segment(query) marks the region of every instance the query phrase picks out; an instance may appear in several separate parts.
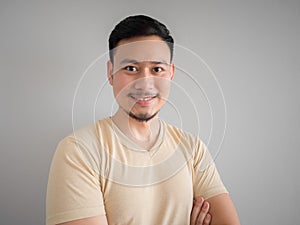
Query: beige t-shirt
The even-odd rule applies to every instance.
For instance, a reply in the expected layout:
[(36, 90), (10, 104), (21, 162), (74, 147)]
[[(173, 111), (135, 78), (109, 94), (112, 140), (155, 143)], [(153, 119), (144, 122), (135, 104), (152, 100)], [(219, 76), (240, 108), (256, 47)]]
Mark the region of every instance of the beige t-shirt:
[(50, 225), (93, 216), (106, 214), (109, 225), (121, 224), (125, 225), (180, 225), (189, 224), (193, 200), (193, 197), (201, 196), (208, 198), (223, 193), (227, 193), (214, 164), (206, 147), (200, 139), (162, 121), (161, 122), (159, 137), (155, 145), (149, 150), (144, 150), (124, 135), (109, 117), (97, 122), (93, 125), (81, 129), (63, 139), (58, 146), (52, 162), (48, 182), (46, 216), (46, 224)]

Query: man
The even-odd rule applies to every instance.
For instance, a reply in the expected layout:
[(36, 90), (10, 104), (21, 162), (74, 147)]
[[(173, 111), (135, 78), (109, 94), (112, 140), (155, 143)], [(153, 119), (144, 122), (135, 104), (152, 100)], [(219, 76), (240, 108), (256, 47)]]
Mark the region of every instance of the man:
[(71, 225), (134, 224), (145, 225), (176, 224), (180, 225), (189, 224), (240, 224), (235, 208), (222, 182), (206, 147), (200, 139), (159, 119), (158, 112), (167, 101), (174, 74), (175, 67), (172, 62), (174, 41), (166, 27), (158, 21), (146, 16), (140, 15), (126, 18), (117, 25), (112, 32), (109, 39), (110, 59), (107, 64), (107, 72), (109, 82), (113, 88), (114, 95), (119, 107), (116, 113), (111, 117), (103, 119), (90, 126), (80, 129), (62, 140), (59, 144), (53, 160), (49, 177), (47, 196), (47, 225), (58, 224)]

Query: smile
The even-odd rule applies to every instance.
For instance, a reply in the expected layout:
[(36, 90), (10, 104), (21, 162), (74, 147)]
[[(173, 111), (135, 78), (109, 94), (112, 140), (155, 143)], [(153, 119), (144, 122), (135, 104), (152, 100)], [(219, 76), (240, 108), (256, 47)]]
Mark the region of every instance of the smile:
[(156, 95), (152, 95), (142, 96), (128, 95), (138, 104), (143, 104), (141, 105), (149, 104), (158, 96)]

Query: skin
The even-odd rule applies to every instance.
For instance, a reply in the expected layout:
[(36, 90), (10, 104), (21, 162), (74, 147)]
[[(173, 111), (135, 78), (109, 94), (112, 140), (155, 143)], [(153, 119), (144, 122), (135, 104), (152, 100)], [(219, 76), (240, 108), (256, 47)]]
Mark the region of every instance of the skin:
[[(170, 84), (174, 77), (175, 66), (171, 62), (170, 55), (170, 51), (166, 43), (162, 41), (160, 37), (156, 36), (144, 36), (121, 40), (118, 44), (118, 48), (114, 54), (114, 63), (107, 61), (107, 72), (109, 82), (113, 88), (113, 92), (119, 106), (117, 113), (111, 117), (114, 123), (130, 138), (138, 144), (149, 150), (156, 141), (159, 133), (159, 128), (158, 113), (162, 106), (166, 103), (170, 89)], [(195, 198), (191, 214), (190, 225), (227, 225), (240, 225), (236, 210), (228, 194), (221, 194), (205, 200), (201, 197)], [(106, 216), (97, 216), (63, 223), (60, 225), (81, 225), (85, 224), (94, 225), (108, 225)], [(134, 118), (128, 114), (134, 115)]]
[(207, 199), (208, 204), (209, 202), (210, 208), (209, 213), (211, 214), (212, 218), (211, 225), (240, 225), (240, 223), (237, 212), (231, 199), (229, 195), (227, 194), (221, 194)]
[[(170, 84), (174, 77), (175, 65), (170, 63), (170, 51), (166, 43), (156, 36), (150, 36), (146, 37), (138, 37), (119, 41), (119, 48), (115, 51), (114, 64), (109, 61), (107, 64), (109, 81), (113, 88), (114, 95), (120, 107), (116, 114), (112, 118), (121, 130), (130, 138), (142, 146), (150, 148), (155, 143), (159, 130), (159, 123), (157, 113), (165, 103), (168, 97), (170, 88)], [(140, 118), (146, 118), (154, 116), (154, 118), (148, 121), (141, 122), (128, 116), (128, 112)], [(149, 97), (152, 97), (150, 101), (139, 101), (136, 99)]]
[(195, 199), (194, 199), (192, 212), (191, 213), (190, 221), (190, 225), (209, 225), (211, 221), (211, 216), (209, 212), (209, 203), (202, 198), (204, 197), (199, 197)]

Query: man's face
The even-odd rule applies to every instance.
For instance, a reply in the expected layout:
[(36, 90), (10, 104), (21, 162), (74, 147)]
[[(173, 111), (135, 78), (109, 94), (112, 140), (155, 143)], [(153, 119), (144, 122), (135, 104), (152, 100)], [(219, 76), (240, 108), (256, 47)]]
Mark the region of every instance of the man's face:
[(167, 44), (158, 36), (143, 36), (122, 40), (119, 42), (117, 47), (114, 51), (114, 63), (108, 62), (108, 76), (110, 83), (113, 87), (114, 95), (120, 107), (129, 114), (137, 118), (141, 121), (146, 121), (158, 112), (167, 100), (169, 94), (171, 81), (174, 75), (174, 65), (170, 63), (171, 59), (170, 50)]

